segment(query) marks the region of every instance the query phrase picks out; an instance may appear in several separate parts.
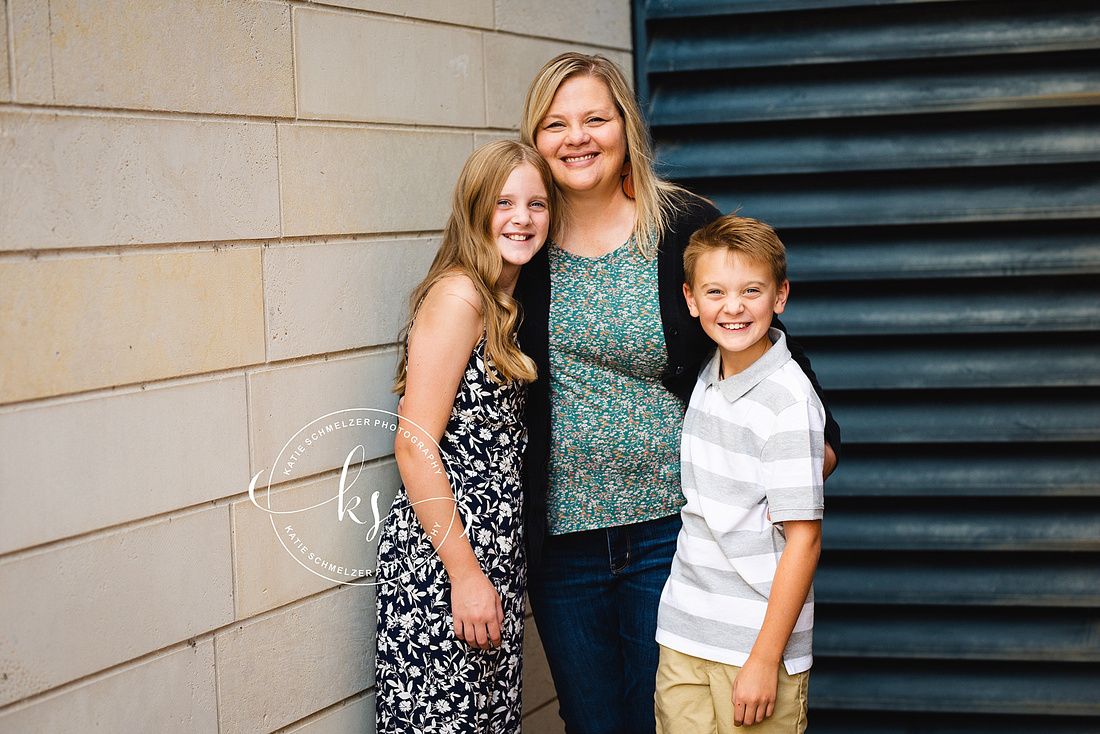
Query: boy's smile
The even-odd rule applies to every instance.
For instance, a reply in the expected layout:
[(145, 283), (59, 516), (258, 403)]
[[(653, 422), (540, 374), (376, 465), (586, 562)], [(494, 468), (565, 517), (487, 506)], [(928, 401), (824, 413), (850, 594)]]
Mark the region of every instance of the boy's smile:
[(770, 270), (765, 264), (749, 259), (739, 253), (721, 249), (713, 249), (699, 255), (695, 268), (695, 283), (691, 286), (684, 284), (684, 293), (691, 314), (698, 318), (705, 333), (717, 343), (722, 356), (722, 376), (726, 377), (740, 373), (763, 355), (771, 345), (768, 335), (773, 315), (783, 312), (789, 291), (789, 281), (777, 286)]

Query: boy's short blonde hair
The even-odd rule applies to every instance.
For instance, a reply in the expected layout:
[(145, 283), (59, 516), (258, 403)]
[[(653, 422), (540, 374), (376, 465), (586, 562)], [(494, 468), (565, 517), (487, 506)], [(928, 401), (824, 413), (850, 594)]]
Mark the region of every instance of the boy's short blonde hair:
[(683, 255), (684, 263), (685, 283), (690, 287), (694, 287), (695, 272), (697, 261), (702, 254), (711, 250), (724, 249), (731, 253), (738, 253), (750, 260), (765, 265), (772, 273), (777, 289), (787, 280), (785, 247), (773, 229), (768, 225), (758, 220), (730, 214), (713, 221), (693, 234)]

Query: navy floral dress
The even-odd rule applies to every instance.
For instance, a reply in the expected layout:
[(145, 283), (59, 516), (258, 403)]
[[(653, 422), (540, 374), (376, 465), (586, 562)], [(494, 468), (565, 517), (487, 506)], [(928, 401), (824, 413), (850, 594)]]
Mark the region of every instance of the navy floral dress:
[(522, 512), (521, 457), (528, 438), (522, 420), (527, 386), (521, 383), (496, 383), (486, 375), (484, 335), (471, 355), (440, 445), (461, 521), (468, 526), (468, 538), (484, 572), (500, 594), (504, 615), (501, 647), (487, 650), (476, 649), (455, 638), (450, 600), (450, 584), (443, 565), (414, 512), (404, 486), (399, 490), (381, 537), (379, 547), (378, 613), (376, 691), (377, 732), (384, 734), (428, 732), (446, 734), (519, 734), (521, 711), (521, 659), (526, 581)]

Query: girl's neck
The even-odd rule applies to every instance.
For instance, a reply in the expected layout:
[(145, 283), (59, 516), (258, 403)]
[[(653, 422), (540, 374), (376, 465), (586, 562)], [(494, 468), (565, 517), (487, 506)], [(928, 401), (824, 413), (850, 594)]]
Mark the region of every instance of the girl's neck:
[(512, 295), (517, 282), (521, 267), (507, 263), (503, 263), (502, 270), (496, 284), (496, 289), (504, 292), (510, 296)]

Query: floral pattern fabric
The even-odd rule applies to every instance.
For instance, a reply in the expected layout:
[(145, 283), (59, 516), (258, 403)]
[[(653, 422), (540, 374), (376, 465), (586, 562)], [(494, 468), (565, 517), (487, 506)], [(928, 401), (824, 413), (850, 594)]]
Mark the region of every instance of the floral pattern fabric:
[(501, 647), (488, 650), (475, 649), (455, 637), (450, 599), (450, 585), (446, 571), (415, 514), (404, 486), (399, 490), (379, 543), (377, 686), (377, 731), (381, 734), (519, 734), (521, 711), (521, 659), (526, 581), (522, 511), (521, 458), (527, 439), (523, 418), (526, 384), (493, 382), (486, 373), (484, 336), (472, 352), (440, 445), (459, 514), (455, 532), (466, 526), (469, 540), (483, 570), (500, 595), (504, 614)]
[(680, 482), (680, 436), (684, 413), (683, 403), (660, 382), (668, 367), (668, 353), (661, 320), (656, 259), (646, 260), (629, 241), (610, 253), (597, 258), (581, 257), (549, 244), (551, 298), (549, 325), (551, 439), (547, 509), (548, 530), (554, 535), (644, 522), (677, 514), (684, 503)]

